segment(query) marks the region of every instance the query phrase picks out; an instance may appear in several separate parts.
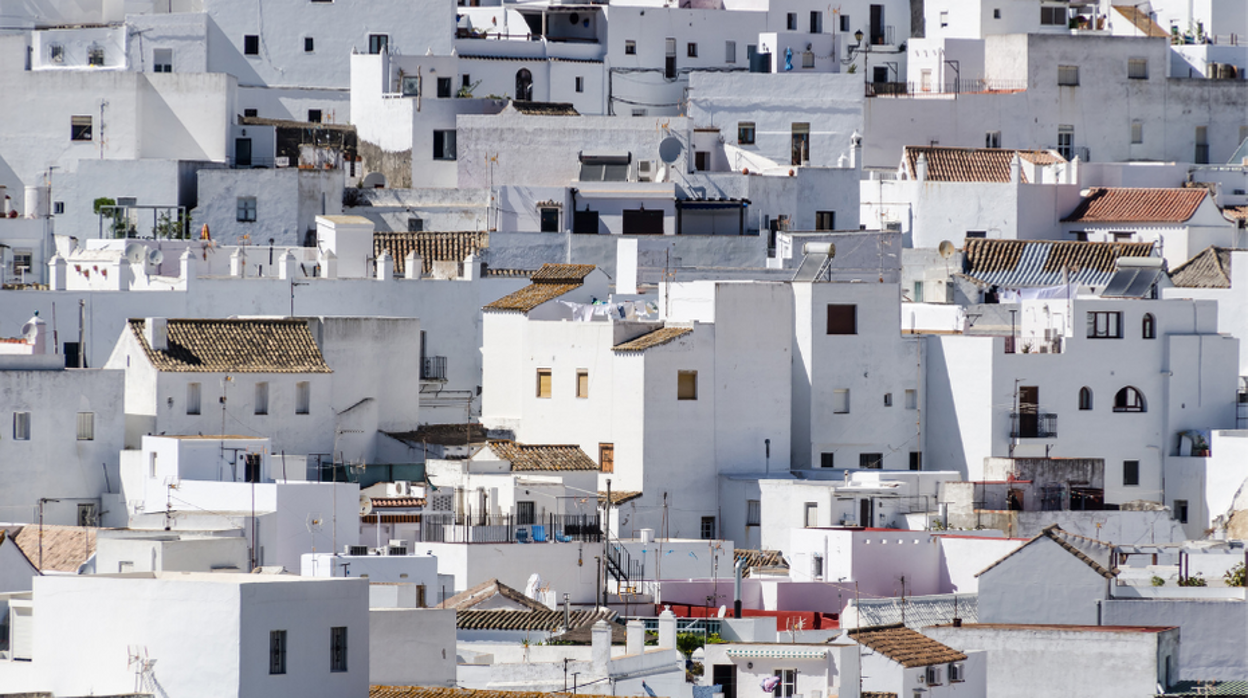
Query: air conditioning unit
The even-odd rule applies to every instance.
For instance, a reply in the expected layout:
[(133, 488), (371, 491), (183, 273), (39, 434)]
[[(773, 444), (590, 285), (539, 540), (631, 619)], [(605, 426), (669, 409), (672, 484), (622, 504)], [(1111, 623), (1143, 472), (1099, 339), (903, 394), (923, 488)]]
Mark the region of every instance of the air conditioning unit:
[(367, 556), (369, 552), (369, 548), (367, 546), (357, 545), (344, 545), (344, 554), (351, 556)]
[(650, 182), (654, 180), (657, 169), (655, 161), (651, 160), (638, 160), (638, 181)]
[(889, 232), (901, 232), (902, 227), (900, 222), (885, 222), (883, 228), (884, 231)]
[(275, 158), (275, 168), (288, 168), (290, 165), (290, 160), (288, 156), (279, 156)]

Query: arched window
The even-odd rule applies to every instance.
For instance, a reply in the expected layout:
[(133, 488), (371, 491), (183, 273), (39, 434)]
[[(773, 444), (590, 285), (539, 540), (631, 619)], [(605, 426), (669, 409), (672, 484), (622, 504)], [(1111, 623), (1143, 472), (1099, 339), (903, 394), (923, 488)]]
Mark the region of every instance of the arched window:
[(1127, 386), (1118, 391), (1115, 397), (1113, 411), (1116, 412), (1146, 412), (1146, 405), (1143, 395), (1135, 387)]
[(1093, 395), (1091, 389), (1085, 386), (1080, 389), (1079, 394), (1079, 410), (1091, 410), (1093, 407)]
[(515, 80), (516, 94), (515, 99), (519, 101), (532, 101), (532, 77), (531, 73), (528, 69), (522, 68), (517, 72)]
[(1145, 313), (1142, 322), (1142, 337), (1145, 339), (1154, 339), (1156, 335), (1155, 324), (1155, 317), (1150, 313)]

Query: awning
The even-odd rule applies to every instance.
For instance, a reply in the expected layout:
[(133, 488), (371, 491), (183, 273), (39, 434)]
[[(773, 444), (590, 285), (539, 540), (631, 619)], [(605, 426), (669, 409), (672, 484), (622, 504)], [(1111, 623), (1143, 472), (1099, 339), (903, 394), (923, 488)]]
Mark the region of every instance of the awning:
[(759, 658), (797, 660), (811, 660), (824, 659), (827, 654), (827, 649), (801, 648), (791, 648), (790, 647), (753, 647), (731, 648), (726, 653), (729, 658)]

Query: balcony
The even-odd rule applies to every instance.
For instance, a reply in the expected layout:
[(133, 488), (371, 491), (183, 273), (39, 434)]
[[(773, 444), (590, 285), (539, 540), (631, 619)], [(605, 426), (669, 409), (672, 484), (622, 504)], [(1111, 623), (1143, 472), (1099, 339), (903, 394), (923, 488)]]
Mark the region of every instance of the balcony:
[(421, 379), (433, 381), (447, 381), (446, 366), (446, 357), (442, 356), (422, 357), (421, 368)]
[(1057, 438), (1057, 414), (1030, 412), (1028, 413), (1011, 413), (1011, 425), (1010, 438)]
[(593, 543), (601, 542), (602, 531), (598, 514), (548, 514), (543, 517), (527, 517), (510, 515), (488, 516), (466, 516), (454, 514), (423, 514), (420, 523), (420, 541), (471, 544), (554, 543), (586, 542)]

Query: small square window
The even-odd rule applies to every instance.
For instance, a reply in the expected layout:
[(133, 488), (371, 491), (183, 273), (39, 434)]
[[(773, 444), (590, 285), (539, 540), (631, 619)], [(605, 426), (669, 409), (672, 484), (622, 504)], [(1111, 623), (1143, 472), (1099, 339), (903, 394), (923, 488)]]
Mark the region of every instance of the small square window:
[(698, 48), (697, 43), (693, 42), (689, 42), (687, 45), (687, 56), (695, 59), (698, 55)]
[(315, 45), (314, 37), (304, 37), (304, 52), (309, 53), (314, 53)]
[(817, 211), (815, 217), (816, 223), (815, 227), (816, 231), (831, 231), (835, 229), (835, 211)]
[(860, 453), (859, 467), (865, 469), (882, 469), (883, 457), (883, 453)]
[(1061, 86), (1079, 86), (1079, 66), (1058, 65), (1058, 84)]
[(456, 139), (456, 130), (435, 130), (433, 133), (433, 160), (457, 160)]
[(532, 501), (516, 501), (516, 512), (515, 523), (518, 525), (533, 525), (536, 521), (535, 503)]
[(743, 145), (755, 145), (756, 131), (754, 122), (738, 122), (738, 144)]
[(88, 50), (88, 66), (101, 67), (105, 65), (105, 51), (103, 47), (96, 45), (92, 45)]
[(698, 396), (697, 371), (683, 371), (678, 371), (678, 400), (697, 400)]
[(986, 133), (985, 138), (985, 148), (997, 149), (1001, 148), (1001, 131), (991, 131)]
[(13, 436), (14, 440), (23, 441), (30, 440), (31, 428), (31, 416), (30, 412), (15, 412), (13, 420)]
[(786, 29), (789, 31), (797, 31), (797, 14), (791, 12), (786, 14)]
[(1133, 58), (1128, 60), (1128, 79), (1148, 79), (1148, 64), (1147, 59), (1141, 58)]
[(856, 327), (856, 305), (842, 304), (828, 304), (827, 309), (827, 321), (826, 334), (831, 335), (852, 335), (857, 334)]
[(633, 40), (625, 40), (624, 51), (625, 55), (636, 55), (636, 42)]
[(388, 35), (382, 34), (371, 34), (369, 37), (369, 54), (375, 55), (387, 52), (388, 46)]
[(888, 407), (892, 407), (892, 393), (884, 393), (884, 406)]
[(452, 79), (449, 77), (438, 77), (436, 81), (437, 91), (437, 98), (450, 98), (452, 95)]
[(576, 76), (574, 83), (575, 88), (575, 92), (580, 93), (584, 93), (584, 78), (581, 76)]
[(260, 43), (258, 35), (244, 35), (244, 54), (250, 56), (255, 56), (259, 55), (259, 51)]
[(585, 369), (579, 369), (576, 374), (577, 381), (576, 386), (576, 398), (589, 398), (589, 372)]
[(998, 8), (994, 8), (993, 11), (993, 19), (1001, 19), (1001, 10)]
[(835, 389), (833, 393), (833, 414), (846, 414), (850, 412), (850, 389)]
[(53, 63), (60, 64), (64, 62), (64, 46), (61, 44), (54, 44), (49, 44), (49, 60)]
[(1173, 506), (1173, 515), (1175, 520), (1182, 524), (1188, 523), (1188, 501), (1175, 499)]
[(240, 222), (255, 222), (257, 219), (257, 202), (256, 197), (237, 197), (237, 211), (236, 220)]
[(171, 73), (173, 65), (173, 53), (172, 49), (162, 48), (153, 49), (153, 66), (154, 72), (161, 73)]
[(841, 32), (849, 32), (851, 27), (850, 16), (846, 14), (840, 15), (839, 28)]
[(414, 216), (407, 219), (407, 232), (423, 232), (423, 219)]
[(705, 540), (713, 540), (716, 535), (716, 518), (712, 516), (710, 517), (701, 517), (701, 538)]
[(64, 202), (60, 201), (53, 202), (53, 214), (56, 215), (64, 214)]
[(258, 117), (258, 109), (250, 108), (252, 109), (244, 109), (244, 117), (249, 118)]
[(834, 468), (835, 466), (834, 452), (822, 452), (820, 455), (820, 468)]
[(308, 111), (307, 121), (311, 123), (321, 123), (322, 119), (322, 110), (318, 109), (312, 109)]
[(71, 141), (89, 141), (93, 140), (93, 117), (89, 116), (71, 116)]
[(539, 209), (540, 223), (540, 232), (559, 232), (559, 209), (555, 207), (543, 207)]
[(551, 392), (552, 374), (551, 369), (538, 369), (536, 374), (537, 378), (536, 387), (536, 398), (551, 398)]

